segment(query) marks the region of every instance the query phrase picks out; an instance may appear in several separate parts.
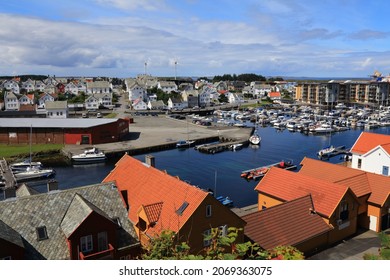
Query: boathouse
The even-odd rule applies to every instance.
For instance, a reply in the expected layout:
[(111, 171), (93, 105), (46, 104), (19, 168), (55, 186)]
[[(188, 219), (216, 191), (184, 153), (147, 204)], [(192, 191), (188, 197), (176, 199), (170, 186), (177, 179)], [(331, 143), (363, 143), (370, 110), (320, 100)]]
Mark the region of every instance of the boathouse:
[(129, 121), (124, 119), (60, 119), (38, 118), (0, 118), (0, 144), (26, 144), (30, 143), (30, 137), (33, 144), (48, 144), (52, 143), (57, 144), (100, 144), (120, 141), (128, 135), (129, 131)]

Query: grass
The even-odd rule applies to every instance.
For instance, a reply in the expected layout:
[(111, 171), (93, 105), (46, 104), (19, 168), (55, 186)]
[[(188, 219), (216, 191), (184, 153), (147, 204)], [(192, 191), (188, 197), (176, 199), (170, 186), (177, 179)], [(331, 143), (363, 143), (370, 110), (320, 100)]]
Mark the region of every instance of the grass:
[(111, 114), (105, 115), (105, 118), (116, 118), (117, 117), (117, 113), (109, 113)]
[[(0, 144), (0, 159), (5, 158), (10, 158), (19, 156), (28, 156), (30, 152), (30, 148), (28, 144), (22, 145), (10, 145)], [(34, 144), (36, 145), (32, 145), (31, 149), (32, 153), (46, 152), (49, 151), (57, 150), (61, 150), (64, 146), (63, 144)]]

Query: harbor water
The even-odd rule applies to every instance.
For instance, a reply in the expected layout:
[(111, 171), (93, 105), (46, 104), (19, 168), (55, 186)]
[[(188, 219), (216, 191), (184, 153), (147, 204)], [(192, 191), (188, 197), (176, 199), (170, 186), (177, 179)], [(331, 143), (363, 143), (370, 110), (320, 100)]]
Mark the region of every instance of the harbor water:
[[(317, 158), (317, 152), (328, 145), (344, 146), (348, 149), (353, 145), (363, 130), (355, 129), (323, 135), (304, 134), (299, 132), (291, 132), (287, 129), (279, 130), (272, 127), (260, 127), (258, 132), (262, 139), (260, 145), (245, 147), (237, 151), (225, 151), (215, 154), (208, 154), (202, 153), (192, 148), (184, 149), (174, 149), (152, 153), (149, 153), (155, 157), (156, 168), (167, 171), (171, 176), (177, 176), (182, 180), (200, 188), (213, 190), (216, 196), (227, 196), (233, 200), (235, 206), (241, 207), (257, 203), (257, 195), (254, 189), (259, 181), (248, 181), (240, 177), (241, 171), (275, 163), (284, 160), (290, 160), (298, 166), (304, 157)], [(76, 165), (65, 167), (56, 167), (56, 179), (59, 183), (59, 188), (64, 189), (98, 183), (102, 181), (114, 167), (116, 160), (104, 163), (85, 165)], [(41, 182), (30, 183), (31, 187), (41, 192), (46, 191), (46, 185)], [(383, 134), (389, 134), (389, 127), (381, 127), (368, 131)], [(344, 160), (342, 154), (327, 160), (333, 163), (337, 163)], [(133, 156), (141, 161), (145, 161), (145, 155)]]

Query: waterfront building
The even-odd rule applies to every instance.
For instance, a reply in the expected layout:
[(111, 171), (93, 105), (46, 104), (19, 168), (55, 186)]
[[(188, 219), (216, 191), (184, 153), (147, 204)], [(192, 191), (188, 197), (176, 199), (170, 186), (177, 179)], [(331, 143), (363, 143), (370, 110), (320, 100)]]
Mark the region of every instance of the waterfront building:
[[(358, 198), (348, 185), (339, 184), (320, 179), (303, 173), (298, 173), (282, 169), (275, 167), (271, 167), (270, 169), (254, 189), (258, 192), (258, 211), (267, 211), (267, 209), (286, 202), (309, 195), (311, 195), (315, 211), (322, 217), (325, 222), (334, 228), (327, 233), (327, 241), (329, 246), (351, 236), (357, 232), (358, 210)], [(305, 224), (301, 222), (302, 226)]]
[(46, 113), (46, 117), (48, 118), (52, 118), (59, 119), (59, 118), (64, 119), (68, 117), (68, 110), (67, 101), (47, 101), (45, 104)]
[(345, 209), (348, 213), (348, 218), (357, 207), (358, 211), (358, 217), (357, 219), (358, 227), (375, 231), (380, 232), (390, 227), (390, 177), (361, 170), (337, 164), (333, 164), (319, 160), (312, 159), (305, 157), (302, 161), (299, 173), (303, 175), (312, 177), (332, 183), (336, 184), (341, 188), (345, 188), (345, 186), (349, 186), (358, 199), (358, 204), (348, 204), (347, 208), (340, 208), (339, 211)]
[(359, 137), (354, 144), (351, 149), (352, 156), (351, 167), (353, 168), (386, 176), (390, 176), (389, 168), (390, 166), (390, 135), (372, 133), (370, 132), (362, 132)]
[(0, 118), (0, 144), (29, 144), (30, 134), (30, 129), (32, 126), (32, 144), (44, 144), (48, 143), (61, 144), (90, 144), (88, 145), (116, 142), (120, 141), (129, 134), (129, 121), (122, 119), (89, 118), (77, 119), (69, 118), (63, 119), (41, 118)]
[[(191, 185), (154, 167), (154, 157), (146, 156), (147, 162), (143, 163), (136, 159), (126, 154), (116, 163), (115, 167), (102, 182), (115, 181), (119, 191), (122, 195), (129, 211), (128, 216), (133, 225), (141, 244), (145, 246), (152, 239), (159, 235), (163, 230), (170, 230), (176, 233), (178, 242), (188, 242), (192, 252), (198, 254), (210, 245), (211, 241), (206, 238), (211, 232), (211, 228), (219, 228), (221, 235), (226, 235), (228, 227), (244, 228), (245, 222), (215, 198), (207, 191)], [(238, 244), (243, 242), (243, 233), (239, 232), (237, 239)]]
[(48, 192), (39, 194), (23, 185), (14, 192), (12, 196), (0, 202), (0, 259), (53, 260), (87, 260), (110, 259), (135, 259), (139, 254), (139, 242), (132, 225), (127, 216), (127, 211), (124, 206), (122, 198), (116, 187), (115, 183), (110, 182), (59, 191), (56, 182), (48, 182)]
[(284, 246), (288, 245), (293, 246), (303, 253), (307, 257), (328, 247), (328, 237), (329, 233), (333, 228), (328, 224), (324, 220), (316, 211), (313, 204), (312, 196), (309, 194), (269, 208), (265, 211), (258, 211), (241, 217), (247, 222), (244, 230), (245, 236), (249, 238), (252, 242), (256, 242), (263, 250), (270, 250), (278, 246)]

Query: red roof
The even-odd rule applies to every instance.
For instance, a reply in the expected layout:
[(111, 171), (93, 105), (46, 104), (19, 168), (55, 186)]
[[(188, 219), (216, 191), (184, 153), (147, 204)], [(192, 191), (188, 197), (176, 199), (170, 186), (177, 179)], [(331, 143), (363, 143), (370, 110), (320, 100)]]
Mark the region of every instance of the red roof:
[(370, 195), (367, 201), (382, 206), (387, 201), (390, 191), (390, 177), (347, 167), (337, 164), (333, 164), (308, 158), (304, 158), (301, 163), (302, 166), (299, 173), (310, 176), (340, 185), (349, 187), (355, 194), (358, 197)]
[(368, 132), (362, 132), (357, 140), (354, 144), (351, 149), (351, 152), (357, 154), (364, 154), (376, 147), (381, 145), (390, 155), (390, 135), (379, 134)]
[(135, 159), (128, 155), (124, 155), (117, 163), (115, 167), (103, 181), (104, 182), (115, 181), (117, 186), (120, 191), (126, 190), (128, 202), (130, 206), (129, 215), (130, 220), (135, 224), (138, 222), (138, 212), (142, 206), (150, 222), (156, 222), (156, 225), (148, 231), (149, 234), (154, 233), (158, 233), (164, 229), (169, 229), (177, 232), (191, 216), (209, 193), (194, 186), (190, 185), (176, 177), (170, 175), (153, 167), (143, 163)]
[(289, 201), (310, 194), (313, 200), (317, 212), (327, 217), (331, 216), (341, 200), (350, 188), (343, 186), (294, 172), (275, 167), (271, 167), (267, 173), (254, 189), (260, 192), (269, 195), (284, 201)]
[(357, 197), (360, 197), (371, 193), (371, 188), (369, 184), (367, 179), (366, 172), (361, 170), (351, 168), (337, 164), (334, 164), (306, 157), (301, 161), (301, 168), (299, 172), (301, 174), (334, 183), (349, 187), (354, 192)]
[(281, 93), (279, 92), (270, 92), (269, 95), (270, 98), (275, 97), (281, 97)]
[(313, 204), (310, 194), (297, 199), (257, 212), (246, 215), (242, 217), (247, 223), (244, 232), (250, 239), (260, 245), (263, 249), (268, 250), (281, 245), (288, 245), (295, 246), (312, 238), (327, 232), (333, 229), (319, 215), (315, 213)]

